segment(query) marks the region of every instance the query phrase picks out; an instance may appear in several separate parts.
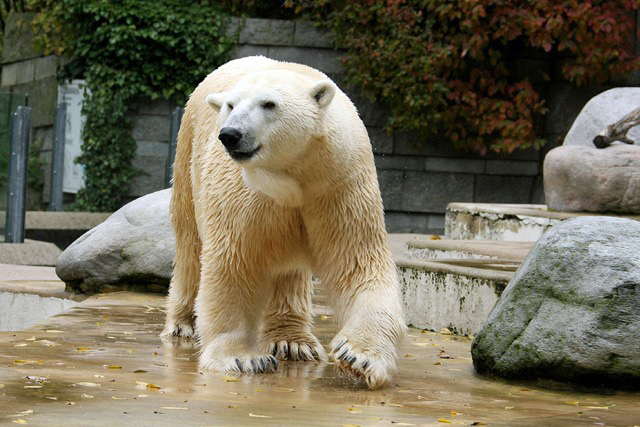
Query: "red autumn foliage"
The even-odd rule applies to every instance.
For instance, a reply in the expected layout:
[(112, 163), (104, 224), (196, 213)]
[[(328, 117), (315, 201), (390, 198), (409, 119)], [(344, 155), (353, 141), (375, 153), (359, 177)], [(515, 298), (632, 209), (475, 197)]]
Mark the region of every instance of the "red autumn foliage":
[(612, 75), (623, 75), (640, 67), (640, 62), (635, 55), (635, 12), (640, 6), (640, 0), (567, 0), (559, 1), (537, 0), (522, 1), (514, 0), (341, 0), (288, 0), (284, 5), (307, 11), (330, 27), (338, 46), (346, 49), (344, 61), (348, 82), (357, 85), (372, 99), (386, 104), (390, 110), (389, 130), (416, 131), (449, 139), (456, 147), (484, 154), (489, 150), (505, 152), (541, 145), (544, 141), (535, 132), (533, 119), (545, 113), (544, 101), (530, 80), (515, 75), (514, 62), (524, 50), (558, 68), (561, 77), (576, 85), (605, 83)]

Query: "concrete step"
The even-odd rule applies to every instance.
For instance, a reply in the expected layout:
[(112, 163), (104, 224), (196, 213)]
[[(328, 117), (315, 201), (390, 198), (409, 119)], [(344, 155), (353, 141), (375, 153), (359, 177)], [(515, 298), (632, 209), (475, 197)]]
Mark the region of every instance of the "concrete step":
[(397, 259), (397, 267), (403, 294), (403, 307), (408, 324), (418, 328), (439, 331), (445, 328), (458, 335), (473, 335), (478, 331), (490, 313), (501, 294), (532, 247), (534, 242), (510, 242), (442, 239), (438, 236), (426, 235), (419, 235), (409, 238), (405, 243), (406, 249), (402, 258)]
[[(451, 239), (474, 240), (521, 241), (536, 241), (552, 226), (564, 220), (581, 216), (601, 216), (605, 215), (591, 212), (557, 212), (548, 210), (547, 205), (516, 204), (450, 203), (447, 207), (445, 222), (445, 237)], [(611, 215), (607, 213), (606, 216), (613, 216), (640, 220), (640, 216)]]
[(418, 236), (406, 242), (406, 248), (405, 257), (409, 259), (435, 260), (458, 259), (490, 259), (522, 262), (532, 247), (535, 242), (515, 242), (493, 241), (465, 240), (457, 240), (437, 238), (433, 236)]

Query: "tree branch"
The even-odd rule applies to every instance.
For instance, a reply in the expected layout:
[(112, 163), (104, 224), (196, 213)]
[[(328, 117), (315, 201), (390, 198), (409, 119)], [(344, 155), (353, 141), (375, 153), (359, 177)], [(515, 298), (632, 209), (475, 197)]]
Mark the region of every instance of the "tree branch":
[(619, 121), (609, 125), (596, 136), (593, 141), (594, 145), (598, 148), (605, 148), (611, 145), (615, 141), (619, 141), (628, 144), (634, 144), (634, 141), (627, 137), (627, 132), (634, 127), (640, 125), (640, 108), (637, 108), (626, 115), (621, 119)]

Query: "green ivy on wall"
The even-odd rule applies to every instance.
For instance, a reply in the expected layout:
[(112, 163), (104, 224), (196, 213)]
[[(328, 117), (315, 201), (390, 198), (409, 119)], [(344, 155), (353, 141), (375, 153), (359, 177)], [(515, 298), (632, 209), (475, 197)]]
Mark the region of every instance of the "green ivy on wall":
[(136, 173), (132, 164), (136, 151), (136, 143), (132, 137), (132, 123), (130, 109), (136, 97), (146, 96), (152, 99), (167, 99), (182, 105), (198, 83), (211, 71), (224, 62), (231, 46), (225, 35), (225, 15), (208, 2), (188, 2), (172, 0), (159, 0), (152, 2), (141, 0), (41, 0), (32, 2), (31, 7), (41, 11), (33, 23), (37, 27), (38, 41), (45, 52), (59, 55), (65, 60), (61, 75), (61, 79), (84, 78), (90, 93), (82, 108), (86, 119), (83, 136), (82, 155), (76, 160), (85, 167), (85, 187), (77, 195), (74, 209), (90, 211), (113, 211), (119, 207)]

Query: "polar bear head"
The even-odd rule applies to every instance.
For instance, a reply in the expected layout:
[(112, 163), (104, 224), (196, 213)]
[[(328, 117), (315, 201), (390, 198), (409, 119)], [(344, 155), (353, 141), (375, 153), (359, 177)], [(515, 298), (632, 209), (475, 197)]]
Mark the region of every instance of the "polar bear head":
[(231, 157), (244, 168), (261, 168), (274, 171), (285, 169), (305, 153), (314, 137), (322, 132), (321, 119), (323, 112), (331, 103), (336, 92), (335, 84), (327, 79), (315, 81), (302, 74), (286, 70), (270, 70), (251, 73), (243, 78), (229, 91), (207, 95), (206, 101), (215, 110), (219, 112), (219, 133), (218, 137)]

